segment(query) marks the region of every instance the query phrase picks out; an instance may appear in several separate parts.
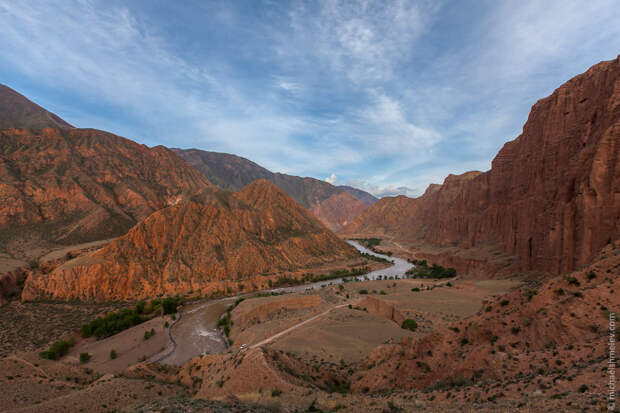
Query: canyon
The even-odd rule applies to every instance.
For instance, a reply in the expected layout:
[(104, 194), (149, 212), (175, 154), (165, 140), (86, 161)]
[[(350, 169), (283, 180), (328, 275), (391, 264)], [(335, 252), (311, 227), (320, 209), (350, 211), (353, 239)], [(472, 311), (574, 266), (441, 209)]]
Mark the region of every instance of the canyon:
[[(343, 237), (375, 236), (389, 239), (415, 247), (424, 252), (424, 247), (453, 248), (464, 251), (490, 245), (519, 260), (517, 265), (507, 265), (507, 272), (534, 270), (545, 273), (558, 274), (573, 270), (589, 263), (603, 247), (618, 239), (620, 231), (620, 161), (618, 157), (620, 137), (620, 58), (595, 65), (583, 74), (570, 80), (533, 106), (520, 136), (504, 145), (493, 161), (490, 171), (448, 176), (442, 185), (431, 185), (421, 197), (414, 199), (404, 197), (382, 198), (338, 232)], [(444, 262), (450, 258), (435, 254), (438, 260)]]
[[(378, 200), (363, 191), (314, 179), (274, 173), (242, 157), (193, 149), (151, 148), (103, 131), (76, 128), (8, 88), (0, 88), (0, 104), (10, 106), (0, 124), (0, 182), (0, 254), (5, 270), (0, 278), (0, 344), (3, 349), (0, 402), (16, 411), (110, 410), (167, 404), (176, 408), (213, 406), (242, 411), (460, 411), (474, 408), (479, 412), (597, 410), (605, 408), (610, 319), (620, 310), (620, 178), (620, 57), (591, 67), (534, 104), (520, 136), (502, 146), (489, 171), (449, 175), (441, 185), (432, 184), (420, 198), (386, 197)], [(80, 325), (118, 309), (142, 316), (145, 306), (162, 305), (160, 310), (104, 339), (80, 334)], [(36, 356), (53, 339), (66, 339), (75, 345), (55, 362)], [(456, 268), (434, 278), (415, 272), (435, 264)], [(174, 299), (180, 308), (165, 314), (161, 301)]]

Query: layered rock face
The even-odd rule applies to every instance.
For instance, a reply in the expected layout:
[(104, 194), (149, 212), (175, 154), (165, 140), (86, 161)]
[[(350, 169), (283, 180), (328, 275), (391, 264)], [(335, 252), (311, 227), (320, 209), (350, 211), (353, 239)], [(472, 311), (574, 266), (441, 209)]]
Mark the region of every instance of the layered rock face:
[(249, 160), (235, 155), (191, 149), (173, 149), (178, 155), (182, 157), (203, 174), (213, 184), (223, 189), (236, 191), (258, 179), (268, 179), (298, 203), (311, 211), (326, 225), (332, 230), (336, 230), (346, 223), (352, 221), (362, 211), (377, 199), (373, 196), (359, 189), (344, 186), (338, 187), (332, 185), (327, 182), (312, 178), (304, 178), (296, 176), (272, 172)]
[(186, 162), (164, 147), (149, 148), (113, 134), (91, 129), (56, 129), (46, 128), (41, 130), (27, 129), (9, 129), (0, 131), (0, 249), (16, 255), (19, 244), (29, 239), (37, 239), (43, 242), (69, 244), (109, 238), (124, 234), (137, 222), (155, 211), (172, 204), (210, 185), (206, 179)]
[(206, 290), (210, 283), (221, 281), (240, 281), (277, 272), (288, 272), (358, 256), (357, 252), (320, 223), (307, 211), (268, 181), (260, 179), (235, 194), (212, 187), (206, 188), (190, 199), (157, 211), (134, 227), (126, 234), (95, 253), (66, 263), (49, 274), (29, 277), (24, 288), (22, 299), (30, 299), (48, 297), (59, 299), (73, 299), (103, 301), (141, 298)]
[(493, 161), (491, 170), (485, 173), (472, 172), (459, 176), (450, 175), (440, 187), (431, 186), (421, 198), (384, 198), (369, 208), (340, 232), (344, 237), (358, 234), (387, 236), (407, 242), (421, 241), (438, 246), (455, 246), (467, 248), (488, 244), (499, 246), (504, 252), (519, 256), (521, 269), (558, 273), (567, 272), (587, 263), (606, 245), (617, 239), (620, 232), (620, 165), (618, 155), (620, 136), (620, 58), (594, 65), (587, 72), (572, 79), (533, 106), (522, 133), (518, 138), (505, 144)]

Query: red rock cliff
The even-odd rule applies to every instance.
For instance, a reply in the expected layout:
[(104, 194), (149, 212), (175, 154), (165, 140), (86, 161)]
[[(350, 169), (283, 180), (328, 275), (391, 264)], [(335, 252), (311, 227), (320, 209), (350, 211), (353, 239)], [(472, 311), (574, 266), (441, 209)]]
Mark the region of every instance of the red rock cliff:
[(483, 244), (497, 244), (504, 252), (519, 256), (521, 269), (531, 269), (554, 273), (566, 272), (588, 263), (606, 245), (617, 239), (620, 231), (620, 168), (618, 156), (620, 137), (620, 56), (614, 60), (600, 63), (572, 79), (533, 106), (520, 136), (504, 145), (493, 161), (491, 170), (485, 173), (472, 172), (459, 176), (450, 175), (441, 187), (429, 188), (424, 195), (416, 199), (401, 197), (381, 199), (339, 232), (344, 236), (363, 235), (391, 236), (404, 241), (422, 241), (438, 246), (454, 246), (468, 248)]

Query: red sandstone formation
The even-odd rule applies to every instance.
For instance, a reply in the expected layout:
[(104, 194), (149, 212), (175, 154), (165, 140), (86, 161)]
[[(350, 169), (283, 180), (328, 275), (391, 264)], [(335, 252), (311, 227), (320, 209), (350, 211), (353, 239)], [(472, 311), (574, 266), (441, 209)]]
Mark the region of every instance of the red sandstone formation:
[(139, 223), (126, 234), (89, 256), (70, 261), (46, 275), (34, 275), (28, 278), (22, 295), (23, 299), (43, 298), (92, 300), (103, 301), (142, 298), (208, 290), (211, 284), (219, 282), (253, 282), (255, 278), (275, 272), (285, 272), (356, 257), (357, 252), (320, 223), (307, 211), (268, 181), (259, 179), (235, 194), (212, 187), (206, 188), (190, 199), (160, 210)]
[(401, 242), (424, 243), (442, 247), (455, 246), (464, 249), (490, 244), (501, 248), (505, 253), (520, 257), (520, 269), (542, 271), (556, 274), (570, 271), (590, 262), (604, 246), (618, 239), (620, 231), (620, 163), (618, 156), (620, 137), (620, 56), (614, 60), (600, 63), (572, 79), (533, 106), (522, 133), (518, 138), (505, 144), (493, 161), (491, 170), (485, 173), (471, 172), (459, 176), (449, 175), (441, 187), (432, 186), (418, 199), (399, 197), (381, 199), (339, 232), (344, 236), (369, 235), (389, 237)]
[(38, 240), (40, 244), (71, 244), (108, 238), (124, 234), (137, 222), (157, 210), (177, 202), (210, 184), (201, 174), (165, 147), (149, 148), (113, 134), (91, 129), (55, 129), (47, 128), (42, 130), (10, 129), (0, 131), (0, 242), (0, 249), (18, 256), (21, 243)]

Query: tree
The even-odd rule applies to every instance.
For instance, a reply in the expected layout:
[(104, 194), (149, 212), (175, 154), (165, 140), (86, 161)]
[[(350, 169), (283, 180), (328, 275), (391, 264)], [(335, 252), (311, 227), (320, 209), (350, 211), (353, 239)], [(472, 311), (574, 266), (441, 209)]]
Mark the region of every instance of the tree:
[(412, 319), (405, 319), (402, 323), (401, 328), (406, 329), (407, 329), (414, 332), (418, 327), (418, 325), (416, 321)]

